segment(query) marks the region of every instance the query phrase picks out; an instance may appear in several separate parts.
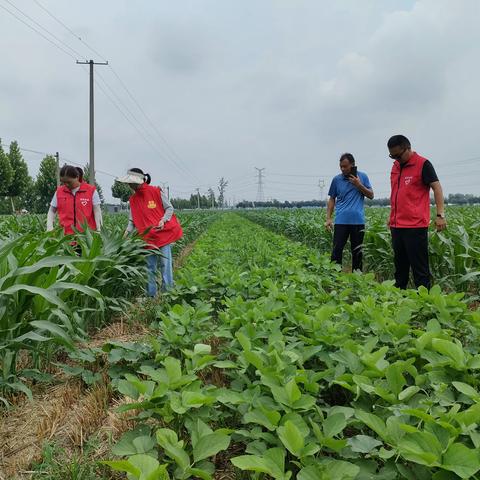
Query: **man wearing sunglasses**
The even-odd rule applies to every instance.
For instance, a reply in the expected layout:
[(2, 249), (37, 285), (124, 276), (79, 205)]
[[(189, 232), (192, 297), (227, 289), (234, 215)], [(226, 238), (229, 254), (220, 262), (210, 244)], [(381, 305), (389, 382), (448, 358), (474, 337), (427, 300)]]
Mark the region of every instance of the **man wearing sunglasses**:
[(390, 138), (387, 144), (390, 156), (394, 161), (391, 173), (391, 210), (389, 224), (391, 231), (394, 256), (396, 286), (406, 290), (411, 267), (414, 281), (416, 287), (423, 286), (431, 288), (428, 254), (428, 229), (430, 222), (430, 189), (433, 190), (436, 207), (436, 214), (435, 223), (437, 231), (445, 230), (446, 226), (443, 193), (441, 185), (433, 166), (430, 161), (412, 151), (410, 142), (404, 135), (395, 135)]

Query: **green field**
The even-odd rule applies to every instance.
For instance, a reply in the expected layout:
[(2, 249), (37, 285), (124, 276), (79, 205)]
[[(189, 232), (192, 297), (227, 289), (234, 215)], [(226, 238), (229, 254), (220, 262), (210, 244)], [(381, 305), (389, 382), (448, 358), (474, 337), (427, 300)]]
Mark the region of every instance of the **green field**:
[[(104, 233), (79, 237), (83, 255), (76, 257), (61, 233), (43, 233), (42, 218), (0, 219), (0, 358), (3, 375), (0, 386), (5, 405), (5, 421), (23, 408), (18, 391), (37, 400), (37, 390), (66, 380), (52, 376), (52, 362), (77, 381), (84, 396), (101, 387), (108, 391), (101, 416), (114, 412), (129, 419), (118, 434), (102, 438), (97, 427), (88, 430), (87, 443), (101, 442), (100, 459), (81, 445), (56, 438), (46, 438), (43, 458), (25, 466), (37, 478), (114, 479), (120, 470), (131, 479), (241, 479), (312, 480), (423, 479), (442, 480), (480, 477), (480, 312), (476, 310), (480, 273), (479, 208), (450, 208), (447, 212), (449, 227), (443, 234), (431, 233), (432, 271), (437, 285), (431, 291), (399, 290), (393, 287), (391, 253), (384, 209), (369, 209), (365, 254), (365, 274), (345, 272), (329, 262), (331, 239), (323, 226), (323, 212), (317, 210), (217, 212), (202, 212), (179, 215), (187, 236), (176, 249), (177, 258), (193, 247), (176, 274), (176, 289), (139, 312), (131, 303), (141, 294), (144, 282), (143, 251), (140, 239), (121, 240), (125, 216), (108, 216)], [(110, 338), (85, 346), (85, 339), (118, 318), (143, 328), (142, 333), (127, 341)], [(10, 472), (7, 454), (0, 471)]]
[[(453, 206), (446, 209), (448, 228), (446, 232), (438, 233), (431, 229), (429, 243), (431, 268), (434, 282), (451, 291), (467, 291), (476, 295), (480, 290), (480, 206), (462, 207)], [(293, 239), (324, 252), (331, 251), (332, 234), (325, 229), (324, 224), (326, 215), (324, 209), (271, 210), (261, 211), (251, 210), (244, 213), (246, 217), (278, 233), (282, 233)], [(389, 212), (388, 208), (366, 208), (366, 228), (364, 252), (365, 270), (374, 273), (379, 281), (393, 279), (393, 255), (387, 223)], [(347, 247), (345, 265), (349, 261)]]

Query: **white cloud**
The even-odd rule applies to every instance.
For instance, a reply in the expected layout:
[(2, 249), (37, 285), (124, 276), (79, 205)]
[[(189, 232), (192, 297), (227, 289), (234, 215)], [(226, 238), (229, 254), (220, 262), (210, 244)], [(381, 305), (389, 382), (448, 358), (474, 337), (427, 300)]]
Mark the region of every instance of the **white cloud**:
[[(317, 192), (317, 178), (305, 179), (311, 186), (273, 184), (274, 173), (335, 174), (339, 153), (352, 150), (364, 170), (372, 172), (372, 180), (378, 192), (387, 193), (389, 162), (384, 144), (391, 134), (406, 133), (419, 151), (433, 160), (447, 191), (480, 191), (469, 172), (451, 163), (479, 154), (477, 143), (479, 100), (477, 83), (480, 34), (476, 24), (480, 8), (478, 0), (384, 0), (347, 0), (326, 2), (300, 1), (226, 2), (219, 0), (132, 3), (123, 1), (69, 3), (43, 0), (46, 6), (110, 60), (132, 92), (192, 173), (187, 175), (154, 151), (97, 88), (96, 93), (96, 139), (98, 168), (118, 174), (128, 167), (138, 166), (150, 171), (158, 182), (167, 180), (179, 191), (189, 191), (194, 184), (212, 185), (220, 176), (244, 178), (229, 190), (255, 198), (253, 166), (265, 166), (269, 195), (285, 198), (313, 197)], [(73, 61), (1, 10), (0, 27), (3, 37), (2, 75), (0, 86), (0, 138), (17, 140), (25, 147), (59, 152), (84, 164), (88, 156), (88, 77)], [(37, 8), (25, 1), (18, 5), (89, 59), (92, 53)], [(148, 128), (147, 123), (107, 66), (95, 70), (107, 79), (135, 115)], [(105, 190), (109, 190), (111, 178), (99, 175)], [(163, 153), (166, 145), (154, 134), (154, 142)], [(27, 157), (34, 168), (35, 157)]]

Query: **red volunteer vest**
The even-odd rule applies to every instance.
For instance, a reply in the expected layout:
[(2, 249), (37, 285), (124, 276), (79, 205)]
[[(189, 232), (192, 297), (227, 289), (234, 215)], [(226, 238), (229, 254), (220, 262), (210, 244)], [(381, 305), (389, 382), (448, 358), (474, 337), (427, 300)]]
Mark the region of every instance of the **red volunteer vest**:
[(144, 183), (140, 187), (129, 199), (132, 217), (135, 227), (148, 244), (147, 248), (158, 248), (174, 242), (181, 238), (183, 234), (182, 229), (175, 215), (167, 222), (162, 230), (151, 229), (148, 233), (143, 233), (150, 227), (157, 227), (165, 212), (161, 198), (161, 189)]
[(422, 178), (422, 170), (426, 159), (414, 152), (406, 164), (401, 169), (399, 161), (394, 162), (391, 173), (391, 202), (390, 227), (399, 228), (425, 228), (429, 226), (430, 220), (430, 186), (423, 183)]
[(97, 229), (93, 211), (93, 197), (96, 187), (86, 183), (81, 183), (79, 189), (75, 195), (65, 186), (58, 187), (56, 192), (57, 200), (57, 208), (60, 224), (63, 228), (65, 234), (74, 234), (73, 227), (79, 231), (83, 231), (83, 227), (86, 223), (90, 229), (95, 230)]

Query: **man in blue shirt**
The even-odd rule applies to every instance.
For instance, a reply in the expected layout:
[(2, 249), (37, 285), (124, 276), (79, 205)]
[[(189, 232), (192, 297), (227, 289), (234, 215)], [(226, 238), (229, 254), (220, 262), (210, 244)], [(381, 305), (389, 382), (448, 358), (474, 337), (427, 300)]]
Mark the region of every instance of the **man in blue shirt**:
[(352, 257), (352, 270), (362, 270), (362, 248), (365, 228), (364, 197), (373, 199), (374, 195), (368, 176), (363, 172), (357, 172), (353, 155), (345, 152), (340, 158), (340, 168), (342, 173), (333, 178), (328, 194), (327, 217), (325, 226), (328, 230), (332, 230), (332, 213), (336, 207), (333, 241), (332, 261), (342, 265), (342, 254), (348, 238), (350, 238)]

